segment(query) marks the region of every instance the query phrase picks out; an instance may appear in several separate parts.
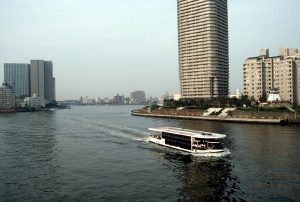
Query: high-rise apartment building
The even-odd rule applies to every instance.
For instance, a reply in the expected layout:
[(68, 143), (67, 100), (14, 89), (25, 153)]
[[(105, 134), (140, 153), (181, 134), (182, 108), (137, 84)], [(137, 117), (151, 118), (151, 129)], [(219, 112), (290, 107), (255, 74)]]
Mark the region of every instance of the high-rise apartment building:
[(228, 39), (228, 15), (227, 0), (177, 0), (178, 18), (178, 30), (179, 52), (179, 71), (181, 94), (182, 98), (202, 98), (223, 97), (228, 96), (229, 90), (229, 72)]
[(253, 97), (257, 100), (262, 97), (269, 95), (270, 91), (274, 89), (278, 89), (281, 99), (285, 101), (289, 101), (294, 104), (299, 105), (300, 103), (300, 54), (297, 49), (283, 48), (279, 48), (279, 55), (274, 57), (269, 57), (269, 49), (262, 49), (259, 57), (253, 57), (249, 58), (245, 61), (243, 69), (244, 89), (244, 94)]
[(30, 94), (30, 66), (29, 64), (9, 63), (5, 63), (4, 66), (4, 82), (13, 87), (14, 90), (17, 97), (22, 96), (29, 96)]
[(37, 94), (40, 97), (49, 101), (51, 101), (55, 99), (55, 97), (54, 92), (55, 92), (54, 88), (53, 69), (53, 65), (51, 61), (35, 60), (31, 60), (30, 63), (30, 71), (31, 91), (31, 95)]
[(135, 91), (130, 93), (130, 97), (131, 103), (135, 104), (139, 104), (145, 102), (146, 100), (145, 96), (145, 92), (143, 91)]
[(31, 78), (31, 96), (33, 96), (35, 94), (42, 98), (45, 98), (45, 81), (44, 76), (45, 72), (44, 61), (42, 60), (31, 60), (30, 62), (31, 72), (30, 70)]

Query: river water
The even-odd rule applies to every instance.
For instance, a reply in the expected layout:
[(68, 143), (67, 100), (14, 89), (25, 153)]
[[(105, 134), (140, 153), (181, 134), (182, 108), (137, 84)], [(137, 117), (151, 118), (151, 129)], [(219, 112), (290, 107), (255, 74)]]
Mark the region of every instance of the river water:
[[(254, 125), (183, 120), (148, 118), (130, 116), (130, 111), (138, 106), (89, 106), (85, 107), (75, 106), (70, 110), (59, 110), (52, 112), (18, 113), (14, 114), (0, 114), (0, 201), (155, 201), (300, 201), (300, 126)], [(224, 157), (197, 157), (148, 143), (146, 139), (149, 134), (147, 127), (172, 126), (198, 130), (203, 130), (228, 134), (225, 143), (231, 154)]]

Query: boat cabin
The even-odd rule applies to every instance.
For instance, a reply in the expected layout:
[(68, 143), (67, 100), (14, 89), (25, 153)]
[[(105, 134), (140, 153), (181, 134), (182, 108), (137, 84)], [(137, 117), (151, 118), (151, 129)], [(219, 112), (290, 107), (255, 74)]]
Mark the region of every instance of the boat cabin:
[(223, 134), (212, 133), (201, 131), (197, 131), (178, 128), (168, 127), (163, 127), (161, 128), (150, 128), (148, 129), (157, 133), (151, 137), (155, 139), (151, 139), (148, 141), (155, 143), (176, 148), (181, 148), (181, 150), (193, 151), (210, 150), (224, 150), (225, 148), (222, 143), (217, 140), (227, 137)]

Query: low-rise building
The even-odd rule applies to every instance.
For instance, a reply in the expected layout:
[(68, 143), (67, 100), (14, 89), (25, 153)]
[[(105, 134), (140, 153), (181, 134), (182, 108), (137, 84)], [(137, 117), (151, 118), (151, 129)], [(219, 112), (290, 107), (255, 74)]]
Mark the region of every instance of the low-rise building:
[(7, 112), (14, 111), (15, 107), (15, 94), (12, 86), (8, 85), (7, 83), (3, 83), (3, 84), (0, 88), (0, 112)]
[(31, 97), (26, 97), (24, 100), (25, 106), (36, 109), (36, 110), (46, 107), (46, 100), (40, 97), (36, 94), (35, 94)]

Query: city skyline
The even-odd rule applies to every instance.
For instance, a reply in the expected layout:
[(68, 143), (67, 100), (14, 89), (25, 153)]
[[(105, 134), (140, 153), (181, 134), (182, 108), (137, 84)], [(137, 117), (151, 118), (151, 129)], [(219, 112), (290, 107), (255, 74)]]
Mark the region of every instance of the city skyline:
[[(100, 1), (66, 1), (62, 2), (42, 1), (30, 1), (22, 2), (13, 0), (8, 2), (0, 2), (0, 10), (4, 17), (0, 21), (0, 25), (4, 28), (0, 35), (0, 64), (9, 63), (23, 63), (33, 58), (53, 61), (55, 68), (54, 73), (57, 80), (56, 87), (58, 100), (77, 98), (83, 93), (93, 97), (111, 97), (118, 92), (128, 93), (136, 89), (142, 89), (149, 95), (160, 97), (166, 90), (172, 93), (179, 92), (177, 41), (177, 2), (173, 0), (167, 0), (162, 2), (158, 0), (148, 1), (135, 0), (128, 2), (117, 0), (108, 2)], [(300, 28), (294, 25), (293, 19), (297, 19), (297, 7), (300, 3), (296, 0), (288, 1), (282, 8), (282, 1), (277, 0), (253, 1), (248, 0), (241, 2), (237, 0), (228, 1), (229, 15), (230, 92), (237, 88), (242, 89), (243, 83), (242, 75), (244, 59), (252, 55), (256, 55), (257, 50), (267, 47), (275, 52), (270, 54), (274, 56), (278, 47), (285, 47), (300, 48), (300, 43), (297, 34)], [(0, 71), (0, 77), (3, 81), (3, 71)]]

